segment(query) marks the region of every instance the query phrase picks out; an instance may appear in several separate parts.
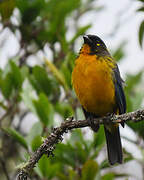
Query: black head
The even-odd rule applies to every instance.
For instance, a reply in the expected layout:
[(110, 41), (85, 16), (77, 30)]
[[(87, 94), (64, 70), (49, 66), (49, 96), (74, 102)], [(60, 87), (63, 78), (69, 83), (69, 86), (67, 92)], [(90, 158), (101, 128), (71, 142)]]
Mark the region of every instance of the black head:
[(90, 46), (91, 52), (89, 53), (94, 54), (100, 54), (100, 55), (104, 54), (108, 54), (108, 52), (107, 48), (105, 44), (98, 36), (94, 35), (85, 35), (83, 36), (84, 42), (84, 44), (88, 44)]

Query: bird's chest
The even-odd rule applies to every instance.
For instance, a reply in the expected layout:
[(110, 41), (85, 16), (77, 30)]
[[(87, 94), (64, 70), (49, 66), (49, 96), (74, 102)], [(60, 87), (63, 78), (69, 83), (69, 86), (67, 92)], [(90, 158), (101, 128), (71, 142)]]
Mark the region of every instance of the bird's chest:
[(82, 105), (88, 112), (92, 112), (98, 115), (105, 115), (105, 114), (113, 112), (113, 111), (115, 104), (115, 90), (112, 77), (112, 70), (109, 66), (108, 63), (103, 60), (99, 60), (91, 59), (92, 60), (86, 59), (82, 61), (81, 59), (77, 61), (77, 62), (73, 72), (72, 79), (73, 84), (76, 94), (77, 95), (79, 100)]

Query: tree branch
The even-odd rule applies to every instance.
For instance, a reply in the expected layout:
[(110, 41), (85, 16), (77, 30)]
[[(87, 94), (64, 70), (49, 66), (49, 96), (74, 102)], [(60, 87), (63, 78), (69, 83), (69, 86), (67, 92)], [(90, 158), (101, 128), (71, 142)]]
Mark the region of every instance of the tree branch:
[[(70, 130), (78, 128), (88, 127), (89, 125), (89, 124), (88, 120), (81, 120), (77, 121), (73, 120), (74, 119), (70, 117), (63, 123), (62, 123), (60, 127), (54, 128), (52, 133), (48, 136), (40, 147), (33, 153), (28, 162), (23, 165), (24, 166), (20, 168), (20, 171), (17, 177), (17, 180), (27, 180), (28, 175), (29, 177), (30, 172), (35, 166), (36, 164), (42, 156), (44, 154), (45, 154), (49, 157), (51, 155), (53, 155), (53, 150), (55, 149), (55, 145), (59, 142), (63, 140), (62, 135), (63, 137), (63, 134), (68, 132), (68, 130)], [(144, 120), (144, 110), (139, 110), (137, 111), (120, 115), (116, 116), (108, 116), (101, 118), (97, 118), (93, 119), (95, 124), (102, 124), (117, 123), (124, 122), (128, 121), (137, 122)]]

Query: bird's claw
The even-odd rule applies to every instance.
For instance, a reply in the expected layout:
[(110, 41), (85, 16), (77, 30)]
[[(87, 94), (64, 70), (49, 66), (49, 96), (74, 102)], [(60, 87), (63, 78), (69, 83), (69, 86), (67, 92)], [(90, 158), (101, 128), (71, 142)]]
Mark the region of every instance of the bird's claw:
[(99, 128), (99, 125), (95, 125), (95, 124), (92, 117), (89, 117), (88, 120), (90, 126), (94, 132), (97, 132)]

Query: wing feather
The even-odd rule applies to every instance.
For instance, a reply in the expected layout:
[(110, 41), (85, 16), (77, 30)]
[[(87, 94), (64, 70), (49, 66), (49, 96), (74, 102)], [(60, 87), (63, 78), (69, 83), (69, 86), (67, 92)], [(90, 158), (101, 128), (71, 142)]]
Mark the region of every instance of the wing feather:
[(117, 65), (116, 64), (116, 68), (113, 69), (114, 75), (115, 92), (116, 100), (116, 102), (119, 110), (119, 114), (122, 114), (126, 112), (126, 100), (123, 88), (123, 84), (124, 82), (121, 77), (120, 74), (119, 70)]

